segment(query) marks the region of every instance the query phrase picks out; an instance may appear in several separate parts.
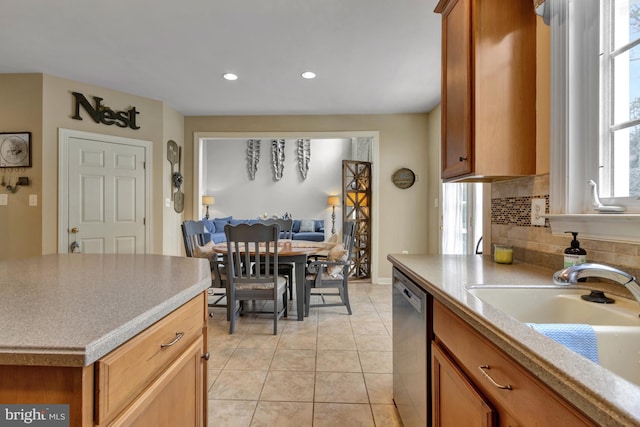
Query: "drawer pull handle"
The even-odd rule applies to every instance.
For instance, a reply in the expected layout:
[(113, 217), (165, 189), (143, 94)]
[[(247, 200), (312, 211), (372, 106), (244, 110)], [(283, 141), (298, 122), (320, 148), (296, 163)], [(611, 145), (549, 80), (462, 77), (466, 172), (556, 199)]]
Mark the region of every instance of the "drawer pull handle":
[(172, 346), (182, 339), (184, 335), (184, 332), (177, 332), (176, 334), (176, 338), (174, 339), (170, 342), (165, 344), (161, 344), (161, 348), (164, 348)]
[(207, 352), (205, 354), (201, 356), (201, 358), (207, 361), (210, 359), (210, 354), (211, 353)]
[(496, 382), (486, 371), (490, 369), (490, 366), (487, 365), (483, 365), (479, 367), (481, 373), (496, 387), (500, 389), (511, 390), (512, 390), (512, 386), (510, 385), (502, 385)]

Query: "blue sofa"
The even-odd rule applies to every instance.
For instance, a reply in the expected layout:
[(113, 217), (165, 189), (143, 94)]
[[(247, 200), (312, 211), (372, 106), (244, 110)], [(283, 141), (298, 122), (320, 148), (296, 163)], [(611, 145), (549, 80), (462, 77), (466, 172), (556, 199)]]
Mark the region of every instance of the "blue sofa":
[[(221, 243), (226, 241), (226, 237), (224, 231), (224, 226), (227, 224), (238, 225), (236, 224), (246, 223), (250, 224), (260, 222), (260, 219), (235, 219), (229, 215), (229, 217), (209, 219), (201, 219), (204, 223), (206, 232), (205, 237), (205, 243), (211, 240), (215, 243)], [(314, 220), (314, 231), (301, 231), (302, 220), (293, 220), (292, 235), (292, 240), (320, 241), (324, 241), (324, 220)]]

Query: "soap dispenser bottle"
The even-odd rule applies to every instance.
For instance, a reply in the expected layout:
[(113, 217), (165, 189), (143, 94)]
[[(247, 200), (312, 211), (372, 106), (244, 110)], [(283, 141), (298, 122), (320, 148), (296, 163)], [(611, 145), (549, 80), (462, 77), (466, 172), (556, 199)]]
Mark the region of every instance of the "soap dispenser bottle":
[(586, 257), (587, 253), (584, 249), (580, 247), (580, 243), (577, 239), (578, 232), (568, 231), (564, 233), (570, 233), (573, 235), (573, 239), (571, 242), (571, 246), (565, 249), (564, 254), (564, 266), (565, 268), (581, 264), (586, 263)]

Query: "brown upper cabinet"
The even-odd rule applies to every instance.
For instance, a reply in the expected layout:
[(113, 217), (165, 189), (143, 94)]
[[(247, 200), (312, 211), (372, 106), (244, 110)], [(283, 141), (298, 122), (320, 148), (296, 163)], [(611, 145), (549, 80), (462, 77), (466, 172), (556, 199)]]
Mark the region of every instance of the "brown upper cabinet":
[(519, 176), (536, 174), (536, 17), (531, 0), (441, 0), (434, 11), (442, 15), (442, 180), (447, 181), (472, 181), (485, 182)]

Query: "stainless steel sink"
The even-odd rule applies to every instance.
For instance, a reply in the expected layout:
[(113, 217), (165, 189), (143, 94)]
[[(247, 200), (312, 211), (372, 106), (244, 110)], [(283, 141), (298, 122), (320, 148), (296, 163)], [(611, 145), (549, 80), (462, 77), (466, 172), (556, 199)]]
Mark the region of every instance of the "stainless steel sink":
[(575, 323), (592, 325), (596, 334), (598, 346), (598, 358), (601, 366), (640, 386), (640, 304), (634, 300), (613, 296), (616, 301), (612, 304), (599, 304), (583, 300), (580, 296), (588, 294), (590, 290), (553, 286), (524, 286), (475, 285), (467, 287), (468, 293), (519, 321), (525, 323)]

